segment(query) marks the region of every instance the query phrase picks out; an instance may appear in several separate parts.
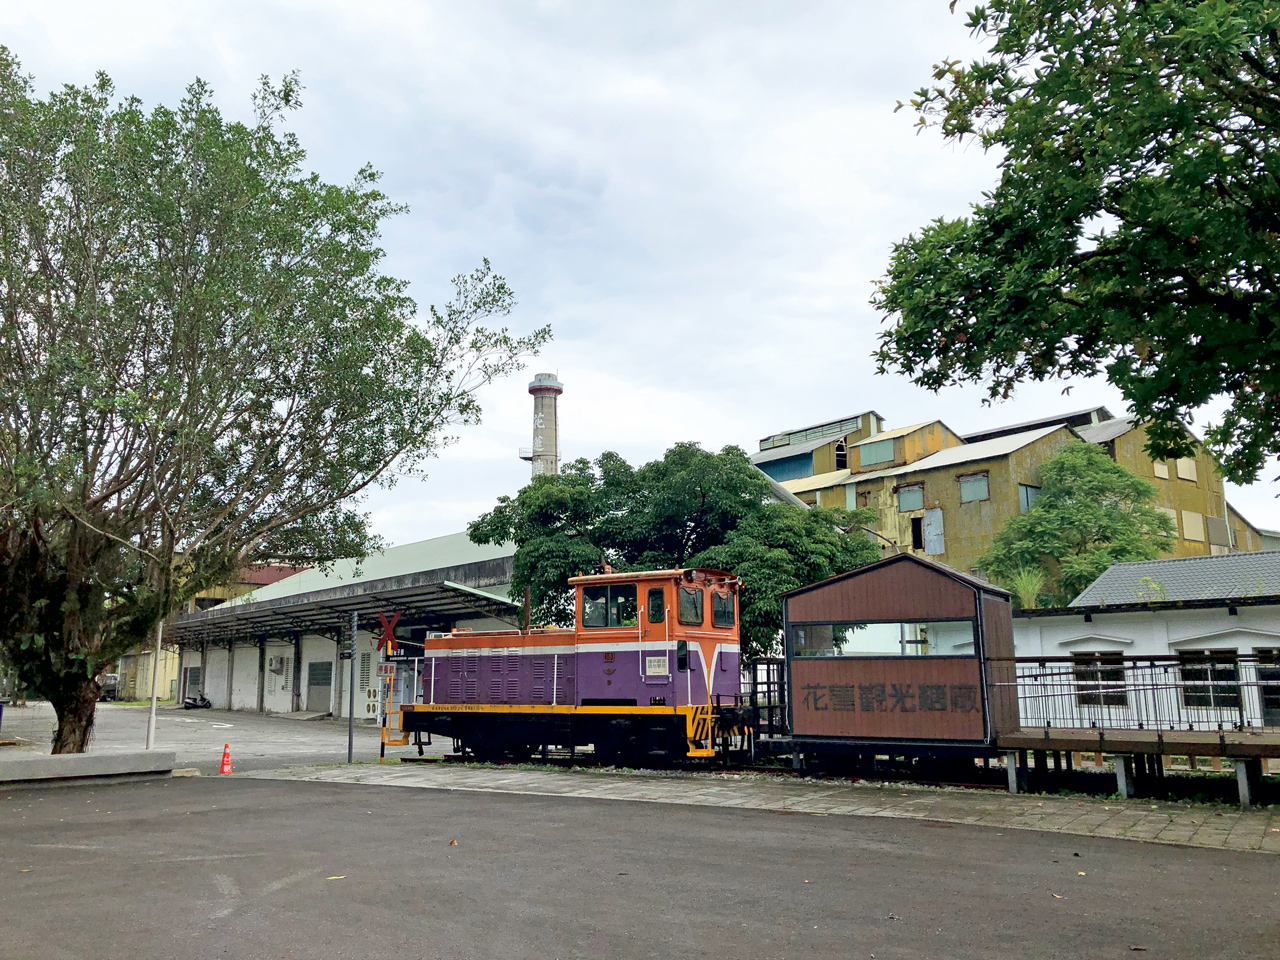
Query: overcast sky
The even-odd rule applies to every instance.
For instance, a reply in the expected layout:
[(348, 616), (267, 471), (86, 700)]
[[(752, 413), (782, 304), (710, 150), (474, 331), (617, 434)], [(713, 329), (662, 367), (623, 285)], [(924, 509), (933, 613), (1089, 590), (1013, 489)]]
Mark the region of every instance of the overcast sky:
[[(914, 115), (893, 108), (928, 80), (932, 63), (978, 52), (947, 0), (734, 2), (290, 3), (53, 2), (0, 5), (0, 36), (44, 90), (106, 70), (122, 93), (173, 105), (196, 75), (212, 83), (225, 114), (247, 120), (257, 77), (301, 71), (305, 108), (288, 119), (322, 177), (345, 182), (366, 161), (385, 172), (385, 191), (412, 208), (386, 231), (387, 272), (408, 279), (421, 308), (449, 297), (449, 278), (488, 257), (517, 293), (516, 330), (551, 324), (555, 339), (527, 370), (484, 391), (484, 425), (464, 431), (421, 480), (408, 480), (368, 501), (375, 530), (395, 544), (456, 531), (530, 477), (516, 450), (531, 443), (531, 373), (554, 370), (566, 386), (559, 411), (565, 459), (616, 450), (635, 463), (656, 458), (675, 441), (694, 440), (713, 450), (733, 442), (752, 452), (767, 433), (875, 409), (894, 427), (940, 417), (959, 432), (1100, 404), (1123, 414), (1121, 397), (1101, 379), (1025, 387), (1010, 401), (986, 408), (981, 387), (931, 394), (896, 376), (876, 376), (870, 357), (883, 320), (867, 303), (894, 242), (934, 217), (959, 215), (996, 180), (996, 158), (913, 130)], [(1257, 526), (1280, 528), (1274, 483), (1227, 494)]]

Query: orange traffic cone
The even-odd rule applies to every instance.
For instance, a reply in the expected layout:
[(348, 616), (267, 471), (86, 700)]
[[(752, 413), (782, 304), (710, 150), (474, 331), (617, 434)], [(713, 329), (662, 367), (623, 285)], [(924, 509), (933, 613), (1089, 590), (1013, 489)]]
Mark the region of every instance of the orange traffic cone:
[(232, 768), (229, 749), (229, 743), (224, 746), (224, 751), (220, 768), (220, 774), (232, 774)]

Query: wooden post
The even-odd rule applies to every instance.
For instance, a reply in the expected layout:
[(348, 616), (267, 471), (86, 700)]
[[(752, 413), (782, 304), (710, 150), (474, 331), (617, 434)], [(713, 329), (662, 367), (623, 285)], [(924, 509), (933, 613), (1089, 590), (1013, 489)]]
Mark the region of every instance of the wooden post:
[(1101, 768), (1105, 767), (1105, 762), (1103, 752), (1094, 752), (1094, 767)]

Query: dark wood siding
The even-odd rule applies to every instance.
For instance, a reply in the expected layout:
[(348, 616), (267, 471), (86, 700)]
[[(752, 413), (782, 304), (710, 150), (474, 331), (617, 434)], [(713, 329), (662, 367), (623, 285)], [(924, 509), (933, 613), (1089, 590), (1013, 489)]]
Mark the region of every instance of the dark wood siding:
[(988, 699), (993, 736), (1014, 731), (1020, 726), (1016, 684), (1013, 632), (1010, 603), (1005, 599), (983, 593), (983, 630), (985, 637), (984, 650), (988, 689)]
[(840, 622), (870, 620), (935, 620), (976, 617), (974, 589), (925, 566), (910, 562), (896, 562), (826, 584), (787, 599), (789, 622)]
[(863, 738), (894, 738), (934, 741), (982, 741), (984, 736), (979, 660), (975, 657), (893, 657), (885, 658), (802, 658), (791, 661), (794, 734), (798, 736)]

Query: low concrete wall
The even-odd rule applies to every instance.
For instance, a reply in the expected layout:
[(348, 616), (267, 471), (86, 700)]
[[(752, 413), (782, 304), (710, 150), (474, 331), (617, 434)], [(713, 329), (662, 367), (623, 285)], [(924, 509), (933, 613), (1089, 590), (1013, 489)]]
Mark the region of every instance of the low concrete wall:
[(144, 774), (162, 774), (171, 772), (176, 764), (176, 752), (151, 750), (121, 753), (81, 754), (0, 756), (0, 783), (121, 776)]

